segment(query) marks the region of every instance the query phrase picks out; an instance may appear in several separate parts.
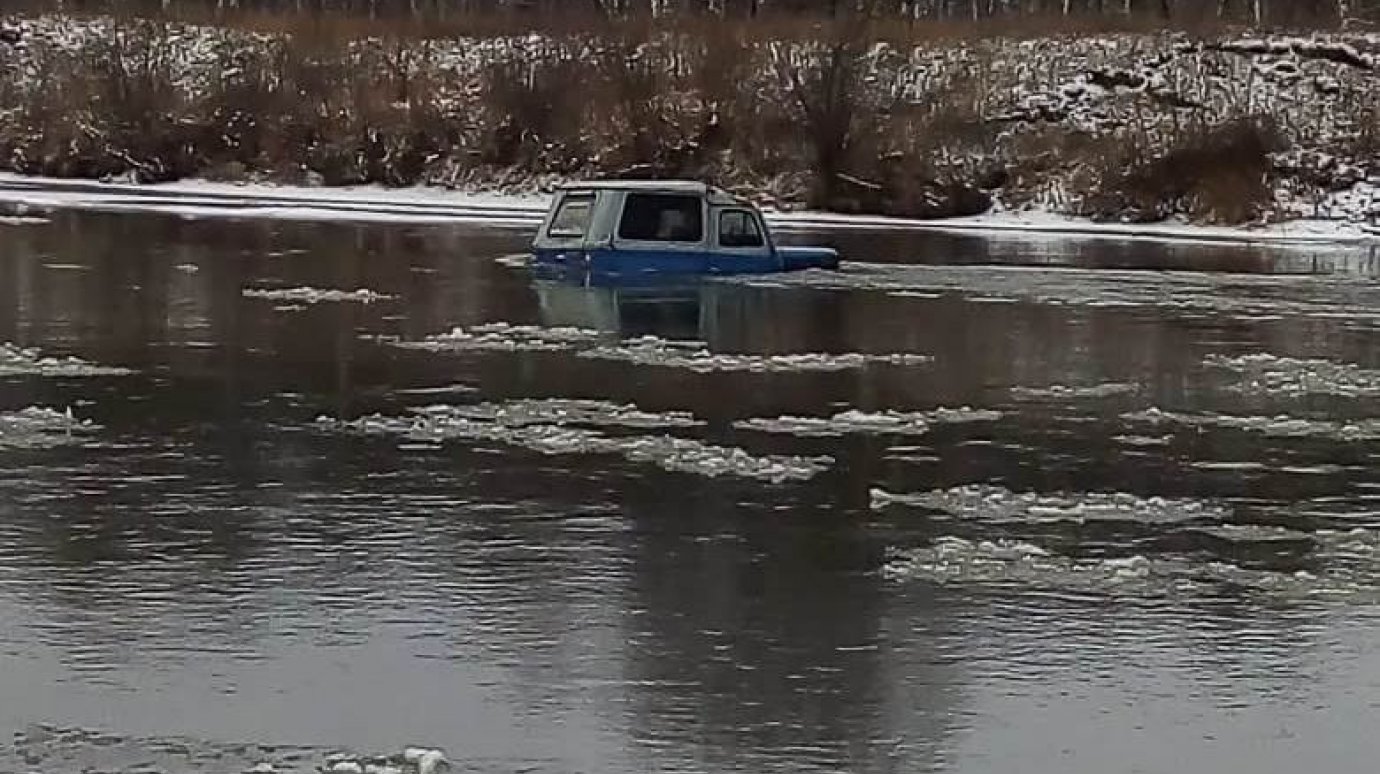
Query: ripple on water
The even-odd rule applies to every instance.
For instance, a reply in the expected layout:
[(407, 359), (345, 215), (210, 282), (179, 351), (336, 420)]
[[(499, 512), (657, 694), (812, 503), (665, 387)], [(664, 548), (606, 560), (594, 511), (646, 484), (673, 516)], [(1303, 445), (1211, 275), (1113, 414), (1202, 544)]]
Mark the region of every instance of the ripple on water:
[(1314, 394), (1361, 398), (1380, 397), (1380, 370), (1366, 369), (1353, 364), (1321, 359), (1300, 359), (1264, 354), (1249, 354), (1237, 356), (1210, 355), (1204, 360), (1207, 365), (1231, 371), (1238, 375), (1238, 381), (1229, 387), (1233, 390), (1246, 393), (1259, 393), (1273, 396), (1282, 395), (1293, 397)]
[(1147, 271), (1058, 267), (1009, 266), (909, 265), (854, 263), (837, 272), (796, 272), (766, 280), (749, 276), (718, 280), (750, 285), (767, 282), (784, 286), (844, 290), (869, 290), (900, 294), (951, 292), (982, 300), (1006, 299), (1065, 306), (1124, 307), (1151, 307), (1176, 311), (1250, 317), (1302, 316), (1323, 319), (1342, 319), (1372, 325), (1380, 321), (1380, 288), (1356, 283), (1352, 278), (1321, 275), (1271, 275), (1170, 271)]
[[(834, 460), (828, 456), (754, 455), (740, 448), (715, 445), (692, 439), (661, 435), (635, 435), (609, 436), (594, 430), (554, 423), (549, 404), (534, 404), (541, 407), (534, 412), (530, 403), (523, 402), (524, 409), (509, 410), (502, 404), (478, 410), (472, 407), (438, 405), (416, 410), (409, 416), (370, 415), (346, 422), (321, 416), (316, 422), (320, 428), (397, 436), (414, 441), (438, 441), (457, 440), (498, 443), (525, 448), (544, 454), (618, 454), (631, 461), (651, 463), (666, 470), (712, 477), (739, 477), (775, 483), (809, 479), (829, 468)], [(565, 415), (582, 424), (683, 427), (690, 417), (681, 413), (657, 415), (639, 411), (635, 407), (606, 404), (614, 410), (601, 417), (586, 404), (578, 413)]]

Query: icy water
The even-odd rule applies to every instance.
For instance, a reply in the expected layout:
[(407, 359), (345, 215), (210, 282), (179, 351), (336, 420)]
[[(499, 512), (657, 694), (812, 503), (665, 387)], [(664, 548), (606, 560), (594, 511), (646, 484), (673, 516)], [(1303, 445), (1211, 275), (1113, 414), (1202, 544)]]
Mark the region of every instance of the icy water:
[(384, 757), (413, 744), (443, 748), (454, 770), (481, 772), (1276, 772), (1365, 770), (1380, 748), (1380, 263), (1376, 255), (1328, 248), (1272, 254), (1252, 248), (853, 232), (826, 237), (867, 262), (842, 272), (621, 291), (539, 280), (509, 257), (525, 240), (521, 230), (443, 226), (190, 220), (169, 216), (66, 213), (0, 225), (0, 772), (313, 772), (333, 753)]

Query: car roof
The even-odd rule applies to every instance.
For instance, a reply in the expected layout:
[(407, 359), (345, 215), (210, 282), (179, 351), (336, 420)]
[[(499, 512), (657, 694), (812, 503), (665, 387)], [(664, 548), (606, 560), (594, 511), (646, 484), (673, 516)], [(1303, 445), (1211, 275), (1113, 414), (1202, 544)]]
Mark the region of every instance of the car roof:
[(638, 180), (605, 180), (573, 181), (562, 184), (561, 189), (610, 189), (705, 194), (710, 187), (701, 181), (687, 180)]
[(590, 181), (573, 181), (562, 184), (559, 188), (564, 191), (613, 190), (646, 193), (668, 193), (706, 197), (714, 204), (746, 204), (743, 201), (723, 190), (700, 181), (690, 180), (592, 180)]

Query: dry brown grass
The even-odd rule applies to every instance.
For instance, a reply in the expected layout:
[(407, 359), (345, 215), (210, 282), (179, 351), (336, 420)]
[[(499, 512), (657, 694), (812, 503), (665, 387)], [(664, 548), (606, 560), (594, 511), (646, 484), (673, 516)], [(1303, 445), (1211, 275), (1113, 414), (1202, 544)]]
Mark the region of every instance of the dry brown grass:
[(1123, 145), (1116, 151), (1104, 146), (1100, 179), (1082, 204), (1083, 213), (1101, 219), (1157, 221), (1178, 213), (1203, 222), (1240, 223), (1263, 217), (1273, 197), (1270, 182), (1273, 166), (1270, 154), (1285, 147), (1269, 116), (1240, 119), (1219, 125), (1196, 126), (1185, 129), (1165, 152), (1151, 156), (1133, 145)]
[[(340, 41), (372, 37), (412, 40), (466, 37), (486, 38), (528, 34), (613, 36), (642, 40), (655, 31), (706, 38), (731, 34), (753, 40), (805, 41), (827, 37), (840, 20), (825, 11), (763, 9), (755, 18), (711, 14), (613, 17), (595, 12), (591, 3), (572, 3), (544, 7), (539, 11), (484, 9), (437, 14), (424, 8), (419, 14), (397, 13), (372, 15), (362, 10), (298, 11), (291, 7), (269, 10), (248, 3), (219, 9), (214, 2), (173, 1), (166, 9), (158, 2), (140, 3), (123, 0), (8, 0), (4, 11), (23, 14), (56, 13), (77, 16), (108, 16), (221, 26), (304, 39)], [(1177, 4), (1169, 20), (1155, 12), (1141, 11), (1128, 15), (1119, 12), (1063, 14), (1052, 10), (984, 16), (976, 19), (961, 13), (944, 19), (904, 17), (881, 11), (863, 15), (846, 15), (847, 23), (868, 39), (905, 45), (1000, 38), (1070, 37), (1118, 33), (1151, 33), (1173, 30), (1207, 36), (1246, 26), (1243, 16), (1218, 17), (1215, 3), (1184, 2)], [(1276, 3), (1266, 24), (1301, 29), (1334, 29), (1339, 23), (1329, 5), (1312, 12), (1288, 3)]]

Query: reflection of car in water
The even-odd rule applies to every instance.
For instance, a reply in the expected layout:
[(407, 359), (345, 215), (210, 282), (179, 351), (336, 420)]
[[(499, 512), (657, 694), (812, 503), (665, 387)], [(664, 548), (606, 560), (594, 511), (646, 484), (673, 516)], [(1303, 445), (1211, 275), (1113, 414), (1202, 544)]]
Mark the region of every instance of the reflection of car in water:
[(714, 291), (694, 277), (667, 277), (655, 274), (656, 280), (646, 277), (640, 280), (562, 271), (533, 266), (533, 286), (538, 298), (541, 321), (544, 326), (568, 326), (603, 330), (624, 337), (652, 335), (670, 339), (695, 339), (701, 336), (703, 328), (702, 316)]
[(839, 267), (839, 255), (828, 247), (789, 247), (777, 245), (756, 207), (717, 188), (693, 181), (599, 181), (567, 184), (559, 190), (532, 244), (535, 263), (571, 267), (599, 273), (747, 274)]

